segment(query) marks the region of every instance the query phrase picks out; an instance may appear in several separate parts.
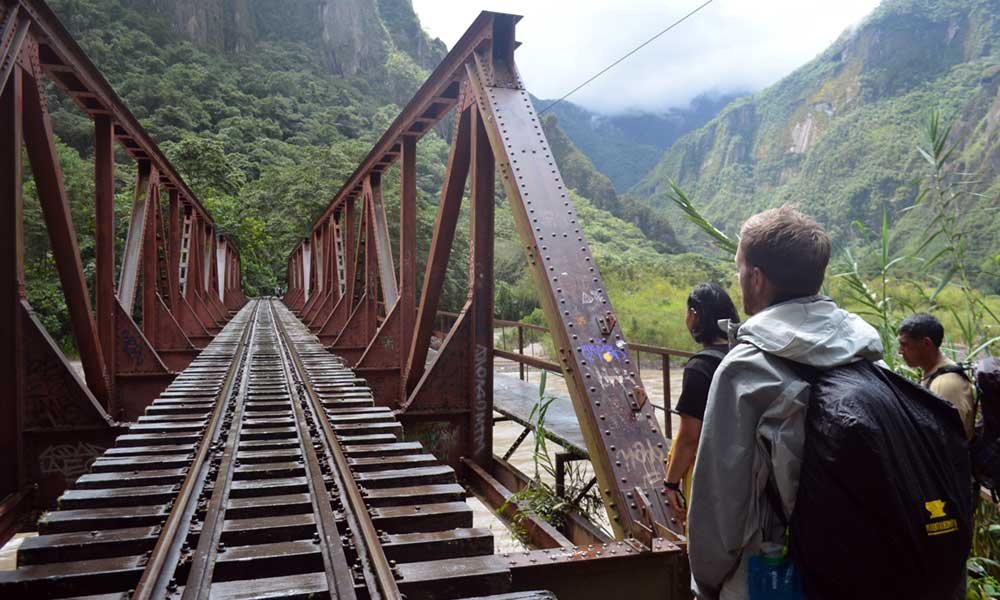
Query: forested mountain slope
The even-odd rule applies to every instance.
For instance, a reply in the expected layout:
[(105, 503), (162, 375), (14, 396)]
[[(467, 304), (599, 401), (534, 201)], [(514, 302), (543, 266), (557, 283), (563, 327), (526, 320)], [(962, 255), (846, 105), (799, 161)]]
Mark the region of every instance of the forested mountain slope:
[[(271, 293), (283, 284), (287, 254), (447, 50), (424, 33), (408, 0), (49, 0), (65, 25), (214, 215), (220, 231), (234, 234), (241, 248), (247, 294)], [(52, 93), (50, 106), (85, 269), (90, 274), (93, 263), (93, 131), (91, 121), (58, 93)], [(26, 187), (26, 257), (29, 299), (51, 333), (68, 347), (71, 337), (45, 231), (31, 184)], [(422, 274), (448, 154), (448, 142), (436, 132), (427, 135), (418, 146), (418, 272)], [(617, 250), (602, 253), (618, 265), (632, 256), (637, 267), (660, 254), (641, 232), (599, 208), (590, 209), (602, 240), (594, 245), (598, 257), (604, 244)], [(443, 300), (443, 308), (458, 308), (466, 294), (467, 227), (460, 227)], [(116, 201), (121, 208), (115, 234), (123, 244), (134, 183), (134, 166), (124, 159), (116, 171)], [(528, 288), (503, 316), (517, 319), (536, 306), (533, 290)], [(398, 168), (391, 169), (382, 180), (389, 211), (398, 201)], [(523, 280), (523, 260), (497, 271), (508, 291)], [(513, 228), (498, 221), (498, 247), (519, 248)], [(618, 251), (624, 240), (637, 252)], [(390, 233), (395, 237), (396, 223), (390, 219)]]
[[(1000, 5), (994, 0), (886, 0), (866, 21), (845, 33), (821, 55), (770, 88), (754, 96), (734, 101), (706, 126), (678, 140), (649, 175), (631, 191), (655, 207), (679, 215), (666, 197), (668, 178), (675, 180), (708, 216), (732, 232), (748, 214), (784, 203), (797, 203), (830, 227), (841, 244), (849, 239), (853, 220), (877, 226), (885, 207), (889, 212), (899, 247), (918, 237), (929, 217), (922, 208), (904, 213), (919, 192), (913, 181), (927, 170), (917, 148), (925, 115), (935, 107), (959, 120), (951, 140), (959, 142), (953, 170), (974, 173), (981, 179), (975, 189), (986, 198), (963, 216), (981, 225), (980, 233), (969, 245), (985, 270), (998, 251), (1000, 176)], [(697, 237), (689, 226), (679, 230), (683, 241)]]

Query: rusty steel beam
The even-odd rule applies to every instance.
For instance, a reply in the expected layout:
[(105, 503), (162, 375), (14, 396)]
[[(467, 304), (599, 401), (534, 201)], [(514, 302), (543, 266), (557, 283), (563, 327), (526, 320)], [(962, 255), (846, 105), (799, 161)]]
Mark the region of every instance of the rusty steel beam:
[(118, 287), (118, 298), (126, 312), (132, 315), (140, 282), (141, 259), (143, 247), (143, 238), (146, 232), (146, 214), (149, 209), (149, 197), (153, 185), (152, 181), (155, 176), (152, 165), (148, 160), (138, 161), (137, 168), (136, 184), (133, 196), (133, 205), (122, 258)]
[(473, 122), (471, 143), (470, 202), (470, 255), (469, 312), (472, 322), (470, 342), (474, 358), (471, 365), (473, 388), (467, 392), (471, 395), (469, 422), (472, 438), (469, 459), (481, 466), (487, 464), (492, 456), (493, 373), (494, 259), (494, 218), (495, 162), (482, 115), (477, 107), (473, 107)]
[[(312, 229), (311, 234), (347, 200), (361, 196), (367, 203), (364, 250), (364, 306), (357, 305), (332, 350), (353, 362), (349, 346), (366, 345), (370, 357), (375, 333), (376, 286), (381, 286), (383, 299), (392, 300), (393, 286), (372, 256), (382, 257), (381, 221), (376, 185), (384, 169), (406, 154), (403, 145), (420, 138), (454, 106), (457, 123), (420, 303), (402, 375), (405, 400), (398, 411), (405, 424), (422, 432), (432, 425), (450, 429), (452, 445), (437, 454), (454, 465), (458, 455), (482, 465), (489, 461), (492, 343), (492, 218), (494, 170), (499, 172), (557, 350), (557, 363), (565, 376), (595, 470), (603, 500), (616, 536), (637, 538), (647, 544), (678, 526), (664, 499), (663, 470), (667, 444), (641, 382), (632, 351), (624, 337), (559, 170), (514, 62), (516, 16), (484, 12), (421, 88), (334, 197)], [(467, 173), (471, 172), (470, 200), (471, 252), (469, 298), (429, 369), (424, 366)], [(382, 328), (396, 327), (396, 313), (390, 311)], [(434, 98), (445, 96), (450, 101), (436, 105)], [(404, 168), (403, 186), (412, 179)], [(393, 387), (372, 385), (378, 391)]]
[(682, 547), (665, 538), (654, 538), (647, 547), (636, 544), (634, 540), (612, 541), (602, 544), (580, 545), (557, 549), (544, 549), (503, 554), (504, 561), (511, 571), (513, 590), (522, 591), (544, 588), (560, 598), (571, 598), (575, 600), (604, 600), (608, 598), (626, 598), (630, 600), (656, 600), (690, 598), (690, 573), (686, 554)]
[(177, 190), (170, 190), (168, 197), (168, 211), (167, 234), (169, 238), (168, 249), (169, 253), (168, 262), (168, 275), (170, 282), (170, 305), (172, 310), (179, 311), (181, 307), (180, 297), (181, 293), (180, 273), (181, 265), (182, 228), (181, 219), (181, 203)]
[(509, 522), (516, 523), (523, 529), (532, 547), (539, 548), (559, 548), (570, 547), (574, 544), (554, 526), (519, 505), (519, 500), (514, 493), (491, 475), (483, 466), (467, 458), (462, 458), (466, 468), (466, 480), (469, 481), (475, 494), (483, 499), (484, 503)]
[(159, 195), (158, 183), (155, 172), (149, 175), (148, 185), (143, 198), (143, 220), (141, 224), (142, 232), (141, 237), (138, 270), (141, 274), (142, 294), (141, 314), (143, 332), (154, 348), (158, 348), (160, 344), (159, 333), (159, 313), (157, 303), (158, 260), (156, 242), (156, 234), (157, 210), (156, 201)]
[(41, 67), (49, 73), (52, 81), (65, 90), (84, 112), (91, 115), (104, 114), (111, 115), (115, 123), (116, 136), (126, 150), (137, 160), (150, 160), (159, 172), (169, 183), (169, 187), (178, 190), (202, 217), (213, 223), (211, 216), (129, 110), (65, 28), (51, 9), (41, 0), (17, 0), (21, 11), (30, 18), (32, 36), (39, 39)]
[(485, 129), (498, 161), (499, 169), (550, 329), (611, 522), (617, 537), (632, 536), (648, 542), (676, 523), (666, 503), (662, 472), (667, 449), (664, 434), (658, 427), (652, 404), (648, 401), (592, 255), (538, 119), (513, 61), (515, 17), (497, 17), (491, 52), (476, 53), (475, 60), (467, 64), (468, 76), (489, 127)]
[(37, 78), (40, 73), (36, 70), (33, 75), (25, 73), (22, 82), (23, 104), (22, 111), (24, 140), (63, 291), (66, 298), (72, 328), (88, 385), (98, 399), (107, 406), (110, 398), (109, 382), (97, 329), (94, 319), (68, 199), (65, 190), (62, 171), (59, 161), (41, 81)]
[(6, 134), (0, 136), (0, 230), (0, 380), (5, 382), (5, 393), (0, 394), (0, 496), (12, 495), (22, 488), (26, 480), (22, 431), (23, 427), (25, 377), (24, 366), (23, 329), (20, 313), (20, 299), (24, 294), (24, 271), (22, 171), (22, 77), (19, 69), (15, 69), (0, 92), (0, 127)]
[(400, 385), (400, 401), (405, 400), (405, 372), (416, 320), (416, 213), (417, 209), (416, 164), (416, 140), (412, 137), (407, 137), (402, 140), (400, 177), (401, 183), (400, 201), (399, 268), (399, 338), (396, 343), (398, 355), (398, 364), (403, 385)]
[(415, 329), (409, 349), (406, 370), (406, 391), (411, 393), (424, 373), (428, 350), (446, 273), (446, 268), (449, 258), (460, 211), (466, 181), (470, 165), (470, 152), (472, 118), (470, 109), (460, 110), (457, 115), (446, 174), (445, 182), (441, 195), (425, 271), (417, 318), (414, 325)]
[[(190, 212), (211, 229), (213, 220), (42, 0), (5, 0), (0, 18), (0, 85), (3, 126), (0, 130), (0, 192), (8, 218), (4, 220), (5, 265), (0, 282), (0, 328), (6, 341), (0, 367), (11, 392), (0, 403), (3, 432), (0, 495), (18, 491), (10, 482), (39, 485), (32, 501), (36, 507), (51, 503), (66, 482), (66, 473), (50, 473), (49, 456), (67, 456), (68, 447), (99, 451), (114, 433), (115, 424), (109, 413), (122, 418), (136, 418), (173, 377), (163, 360), (178, 370), (196, 353), (184, 331), (198, 321), (180, 293), (178, 220), (181, 212)], [(55, 144), (43, 76), (65, 92), (94, 120), (95, 254), (94, 301), (90, 297)], [(28, 306), (24, 290), (23, 217), (20, 152), (26, 149), (86, 383), (79, 377)], [(119, 281), (115, 266), (114, 155), (117, 140), (140, 165), (139, 183)], [(169, 191), (171, 225), (166, 227), (158, 191)], [(134, 323), (135, 296), (143, 290), (142, 329)]]
[[(114, 150), (113, 121), (109, 116), (99, 115), (94, 120), (95, 140), (95, 240), (96, 253), (95, 294), (98, 331), (104, 353), (107, 373), (115, 374), (114, 346), (116, 303), (114, 276), (115, 268), (114, 162)], [(112, 398), (105, 407), (112, 412)]]
[(30, 19), (22, 13), (18, 4), (12, 4), (5, 14), (3, 20), (0, 24), (0, 91), (4, 88), (11, 74), (14, 70), (17, 57), (30, 29)]
[[(398, 292), (391, 243), (388, 230), (388, 223), (380, 183), (376, 187), (373, 173), (373, 193), (368, 204), (370, 213), (373, 247), (369, 248), (366, 242), (366, 252), (372, 252), (378, 271), (378, 278), (381, 290), (381, 297), (387, 307), (394, 305), (398, 296)], [(373, 287), (373, 282), (368, 282), (369, 290)]]
[[(434, 128), (458, 100), (459, 90), (458, 81), (464, 78), (464, 65), (478, 47), (487, 42), (492, 34), (493, 22), (496, 14), (484, 11), (477, 18), (389, 127), (364, 160), (347, 180), (328, 207), (315, 222), (312, 229), (316, 228), (321, 222), (347, 201), (347, 197), (359, 197), (365, 179), (374, 171), (381, 172), (389, 168), (399, 157), (399, 143), (404, 134), (411, 135), (417, 140)], [(435, 115), (416, 126), (416, 120), (429, 114)]]

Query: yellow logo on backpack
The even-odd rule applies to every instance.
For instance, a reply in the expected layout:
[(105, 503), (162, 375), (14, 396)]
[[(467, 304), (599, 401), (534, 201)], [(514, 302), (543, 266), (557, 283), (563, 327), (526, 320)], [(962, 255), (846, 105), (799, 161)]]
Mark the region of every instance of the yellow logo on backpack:
[(954, 532), (958, 530), (958, 525), (956, 519), (948, 519), (945, 509), (946, 502), (939, 499), (925, 502), (925, 508), (929, 514), (929, 518), (932, 522), (926, 524), (927, 535), (931, 536), (944, 534)]

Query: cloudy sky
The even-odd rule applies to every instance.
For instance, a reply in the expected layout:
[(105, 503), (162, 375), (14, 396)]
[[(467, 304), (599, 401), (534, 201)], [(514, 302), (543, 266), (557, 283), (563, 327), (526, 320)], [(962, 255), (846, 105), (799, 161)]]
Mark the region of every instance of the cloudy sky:
[[(630, 110), (658, 111), (687, 105), (691, 98), (702, 93), (756, 91), (776, 81), (821, 52), (845, 30), (859, 22), (878, 5), (879, 0), (715, 0), (705, 8), (572, 96), (571, 101), (599, 112), (614, 113)], [(518, 67), (530, 91), (543, 99), (557, 98), (698, 6), (703, 0), (464, 0), (412, 0), (424, 29), (451, 47), (482, 9), (524, 15), (517, 27), (517, 39), (524, 44), (517, 52)]]

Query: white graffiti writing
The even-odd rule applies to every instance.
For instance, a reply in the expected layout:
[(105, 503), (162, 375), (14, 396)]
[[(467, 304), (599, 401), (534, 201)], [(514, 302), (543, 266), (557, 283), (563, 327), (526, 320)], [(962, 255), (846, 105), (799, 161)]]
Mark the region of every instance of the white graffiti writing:
[(87, 472), (92, 462), (104, 452), (105, 448), (87, 443), (82, 442), (75, 444), (58, 444), (47, 447), (39, 456), (39, 467), (43, 475), (59, 474), (66, 478), (74, 478)]
[(489, 375), (489, 358), (490, 352), (488, 347), (477, 344), (474, 362), (474, 390), (475, 398), (473, 410), (473, 438), (475, 446), (476, 455), (480, 457), (486, 449), (486, 424), (490, 407), (487, 400), (487, 379)]
[(666, 454), (662, 447), (655, 447), (651, 440), (638, 441), (626, 448), (617, 451), (617, 461), (621, 462), (624, 468), (630, 471), (641, 471), (644, 483), (650, 486), (656, 485), (663, 480), (665, 473), (665, 464)]

